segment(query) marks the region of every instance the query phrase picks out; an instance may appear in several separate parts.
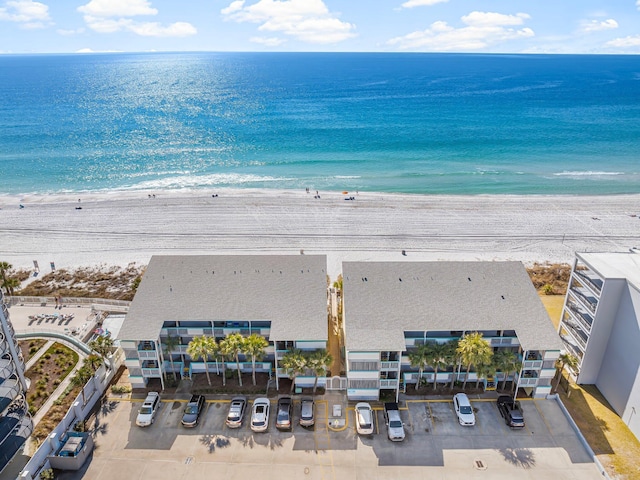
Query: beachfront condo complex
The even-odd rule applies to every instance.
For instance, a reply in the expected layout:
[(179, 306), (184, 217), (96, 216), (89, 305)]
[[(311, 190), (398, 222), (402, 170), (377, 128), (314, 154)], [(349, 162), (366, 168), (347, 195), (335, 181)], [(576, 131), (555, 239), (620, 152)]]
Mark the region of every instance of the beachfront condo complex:
[[(555, 373), (555, 362), (563, 346), (521, 262), (441, 262), (347, 262), (343, 264), (344, 309), (344, 329), (349, 399), (378, 400), (383, 391), (398, 392), (419, 381), (418, 369), (411, 365), (410, 354), (422, 344), (456, 344), (467, 333), (479, 332), (496, 354), (501, 351), (513, 352), (518, 367), (511, 371), (496, 371), (493, 381), (511, 380), (531, 397), (544, 397), (551, 392), (551, 381)], [(460, 360), (441, 362), (435, 383), (464, 382), (467, 368)], [(488, 374), (483, 376), (474, 365), (467, 379), (471, 383), (480, 378), (486, 387)], [(436, 370), (428, 365), (420, 380), (433, 384)]]

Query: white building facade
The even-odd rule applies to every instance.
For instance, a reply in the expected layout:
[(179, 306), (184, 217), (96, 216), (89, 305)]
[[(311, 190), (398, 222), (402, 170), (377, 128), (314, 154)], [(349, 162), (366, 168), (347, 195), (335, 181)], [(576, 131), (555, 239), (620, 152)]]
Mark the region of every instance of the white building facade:
[(640, 254), (633, 250), (625, 253), (576, 253), (560, 324), (559, 331), (567, 351), (579, 360), (577, 384), (595, 384), (614, 409), (635, 435), (640, 439), (640, 354), (638, 348), (640, 344)]
[[(533, 397), (543, 397), (551, 392), (551, 381), (555, 373), (554, 364), (560, 353), (562, 344), (522, 264), (518, 262), (348, 262), (343, 264), (343, 303), (346, 369), (348, 381), (348, 397), (353, 400), (378, 400), (385, 391), (396, 394), (418, 381), (418, 369), (410, 365), (409, 353), (418, 346), (427, 342), (457, 342), (465, 333), (480, 332), (496, 353), (501, 349), (513, 351), (521, 361), (522, 369), (518, 372), (498, 372), (496, 380), (501, 381), (506, 375)], [(438, 371), (436, 382), (464, 381), (466, 370), (459, 365)], [(430, 384), (434, 381), (435, 370), (427, 368), (421, 377)], [(472, 383), (479, 377), (473, 370), (468, 379)]]
[[(162, 381), (165, 373), (175, 372), (177, 376), (188, 376), (206, 371), (204, 362), (191, 359), (187, 353), (187, 346), (194, 337), (205, 335), (214, 337), (218, 342), (234, 332), (246, 336), (257, 334), (263, 336), (269, 344), (262, 359), (256, 363), (256, 371), (267, 373), (275, 377), (276, 384), (288, 375), (277, 363), (293, 347), (307, 352), (326, 348), (328, 336), (328, 311), (326, 265), (326, 257), (317, 255), (213, 255), (209, 256), (156, 256), (152, 257), (118, 336), (125, 358), (133, 388), (144, 388), (152, 378)], [(252, 370), (251, 358), (240, 355), (240, 369), (249, 374)], [(313, 386), (316, 377), (300, 376), (296, 379), (297, 386)], [(209, 372), (219, 373), (224, 369), (220, 363), (208, 361)], [(227, 370), (236, 370), (236, 361), (227, 361), (224, 366)], [(324, 386), (326, 379), (320, 377), (317, 385)]]
[(24, 360), (16, 339), (14, 330), (9, 317), (9, 311), (5, 304), (3, 295), (0, 290), (0, 473), (21, 448), (33, 430), (33, 425), (26, 401), (26, 394), (28, 387), (27, 380), (24, 375)]

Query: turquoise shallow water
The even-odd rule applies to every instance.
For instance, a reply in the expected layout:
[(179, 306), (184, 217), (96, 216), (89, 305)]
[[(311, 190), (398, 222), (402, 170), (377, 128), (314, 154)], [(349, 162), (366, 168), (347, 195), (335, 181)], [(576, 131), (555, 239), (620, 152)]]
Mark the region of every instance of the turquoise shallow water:
[(607, 194), (640, 193), (640, 56), (463, 55), (459, 54), (169, 53), (147, 54), (0, 56), (0, 194), (94, 191), (119, 189), (252, 188), (347, 190), (416, 193), (476, 194)]

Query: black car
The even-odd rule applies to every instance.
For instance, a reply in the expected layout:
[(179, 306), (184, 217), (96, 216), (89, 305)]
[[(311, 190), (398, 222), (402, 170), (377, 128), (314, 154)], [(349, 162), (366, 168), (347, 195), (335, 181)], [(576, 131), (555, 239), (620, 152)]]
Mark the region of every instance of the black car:
[(525, 424), (524, 417), (519, 402), (515, 401), (510, 396), (502, 395), (498, 397), (497, 404), (498, 410), (508, 426), (512, 428), (524, 428)]
[(284, 396), (279, 398), (277, 406), (276, 428), (280, 430), (292, 430), (292, 398), (289, 396)]
[(185, 427), (194, 427), (198, 424), (199, 417), (204, 407), (205, 397), (201, 395), (193, 395), (190, 400), (187, 404), (185, 408), (181, 423)]

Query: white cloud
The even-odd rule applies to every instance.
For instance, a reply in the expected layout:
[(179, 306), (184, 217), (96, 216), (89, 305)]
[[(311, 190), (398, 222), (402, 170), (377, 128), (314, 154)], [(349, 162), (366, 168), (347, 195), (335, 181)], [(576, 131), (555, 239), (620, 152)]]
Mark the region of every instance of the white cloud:
[(536, 34), (528, 27), (517, 29), (510, 27), (523, 25), (524, 21), (530, 18), (529, 14), (521, 13), (514, 15), (507, 15), (491, 12), (481, 12), (475, 11), (460, 18), (466, 26), (459, 28), (452, 27), (447, 22), (441, 21), (434, 22), (430, 27), (422, 31), (416, 31), (403, 36), (390, 39), (387, 44), (402, 50), (457, 51), (476, 51), (509, 40), (532, 37)]
[(530, 18), (529, 14), (519, 13), (515, 15), (508, 15), (492, 12), (483, 12), (475, 11), (467, 15), (460, 18), (466, 24), (471, 26), (482, 27), (507, 26), (516, 25), (522, 25), (526, 19)]
[(434, 5), (438, 3), (445, 3), (449, 1), (447, 0), (408, 0), (402, 4), (401, 7), (406, 8), (412, 8), (420, 6), (430, 6)]
[(83, 48), (78, 50), (74, 53), (84, 54), (85, 53), (118, 53), (121, 51), (117, 50), (94, 50), (90, 48)]
[(55, 31), (60, 35), (65, 36), (73, 36), (71, 35), (81, 34), (85, 32), (85, 28), (79, 28), (77, 29), (59, 29)]
[(639, 10), (640, 8), (640, 0), (637, 0), (636, 2), (636, 6), (637, 6)]
[(44, 27), (52, 24), (48, 11), (48, 5), (30, 0), (13, 0), (6, 2), (4, 7), (0, 7), (0, 20), (12, 21), (20, 24), (21, 28), (30, 29), (44, 28)]
[(92, 0), (85, 5), (80, 6), (77, 10), (84, 14), (84, 19), (88, 27), (99, 33), (113, 33), (121, 31), (128, 31), (141, 36), (160, 37), (183, 37), (197, 34), (197, 29), (188, 22), (176, 22), (165, 26), (157, 22), (138, 22), (129, 17), (158, 15), (158, 10), (154, 8), (148, 0)]
[(221, 10), (221, 14), (224, 15), (229, 15), (239, 11), (243, 8), (245, 1), (243, 0), (237, 0), (232, 2), (229, 6)]
[(593, 20), (584, 20), (581, 24), (580, 31), (583, 33), (593, 33), (593, 32), (618, 28), (618, 23), (613, 19), (608, 19), (603, 21)]
[(623, 48), (627, 48), (640, 47), (640, 35), (633, 35), (635, 36), (630, 36), (619, 38), (617, 38), (607, 42), (605, 45), (609, 47)]
[(253, 23), (260, 24), (257, 30), (271, 32), (278, 32), (309, 43), (324, 44), (336, 43), (354, 37), (355, 25), (341, 21), (336, 13), (330, 12), (322, 0), (260, 0), (246, 7), (244, 0), (236, 0), (227, 7), (221, 10), (221, 14), (228, 20), (240, 23)]
[(79, 12), (95, 17), (128, 17), (144, 15), (157, 15), (158, 10), (151, 7), (149, 0), (91, 0), (90, 2), (77, 8)]
[(286, 39), (279, 38), (275, 37), (251, 37), (250, 40), (251, 42), (261, 44), (269, 47), (273, 47), (281, 45), (286, 42)]
[(135, 23), (127, 27), (129, 30), (141, 36), (166, 37), (184, 37), (197, 34), (197, 29), (189, 23), (185, 22), (176, 22), (167, 26), (163, 26), (155, 22), (148, 22), (144, 23)]

